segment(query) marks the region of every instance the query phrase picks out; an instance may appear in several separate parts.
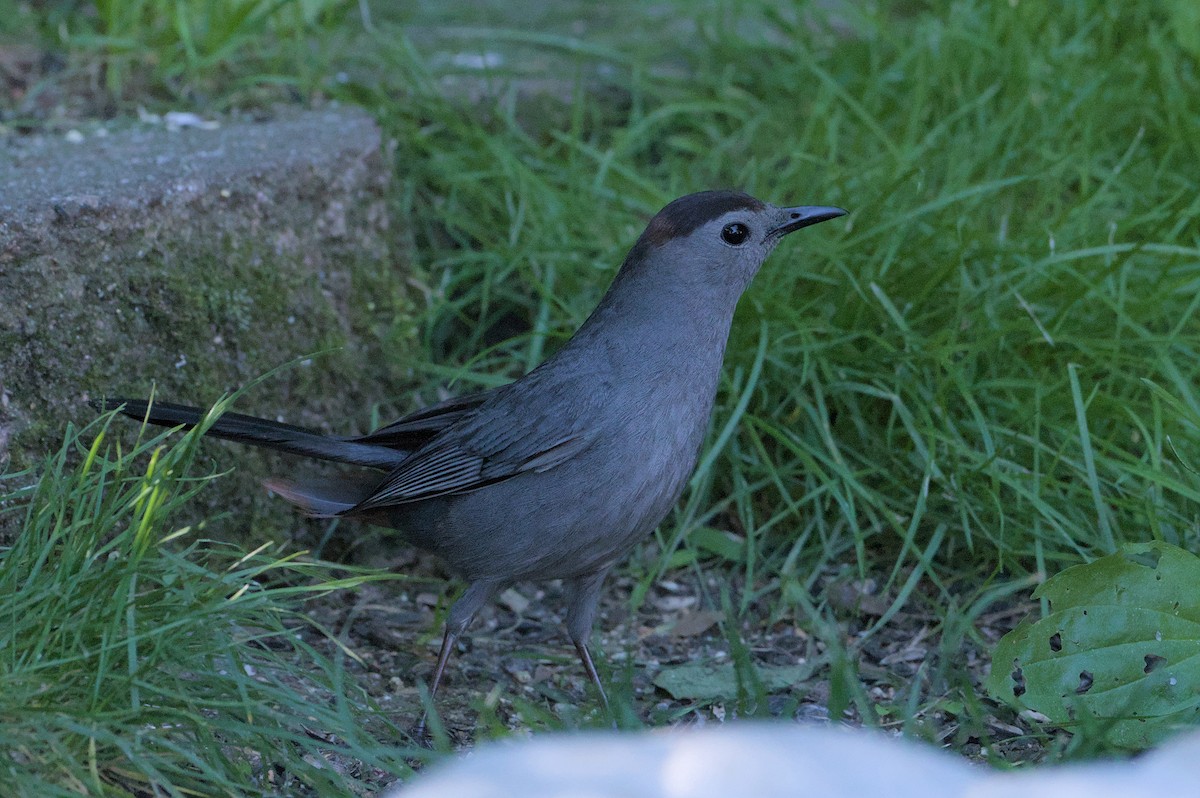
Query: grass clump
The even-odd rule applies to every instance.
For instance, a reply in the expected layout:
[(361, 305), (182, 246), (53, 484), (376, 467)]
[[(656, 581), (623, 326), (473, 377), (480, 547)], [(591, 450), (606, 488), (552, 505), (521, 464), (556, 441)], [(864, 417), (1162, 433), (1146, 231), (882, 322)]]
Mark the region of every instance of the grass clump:
[(116, 100), (149, 94), (206, 105), (216, 99), (219, 106), (245, 86), (285, 86), (296, 92), (307, 92), (328, 66), (322, 44), (354, 5), (346, 0), (216, 0), (50, 0), (33, 18), (46, 46), (60, 48), (76, 60), (76, 66), (98, 78), (97, 83)]
[(401, 735), (378, 715), (367, 725), (368, 700), (350, 684), (340, 664), (314, 649), (297, 630), (303, 598), (363, 581), (362, 575), (334, 579), (325, 568), (260, 550), (247, 554), (199, 536), (203, 528), (171, 528), (171, 515), (209, 481), (191, 476), (196, 433), (168, 445), (162, 436), (141, 440), (126, 453), (107, 442), (108, 415), (82, 431), (72, 430), (35, 485), (20, 486), (26, 475), (6, 476), (0, 507), (25, 514), (24, 532), (0, 556), (0, 746), (0, 778), (5, 796), (110, 795), (349, 795), (406, 769), (394, 744)]
[[(1199, 114), (1196, 60), (1155, 3), (1067, 6), (946, 2), (916, 12), (802, 9), (793, 13), (765, 3), (677, 4), (669, 20), (694, 31), (687, 48), (659, 54), (672, 68), (631, 64), (619, 47), (579, 54), (561, 87), (571, 98), (554, 114), (525, 115), (509, 93), (478, 109), (441, 96), (437, 77), (403, 42), (387, 50), (406, 89), (402, 102), (381, 103), (381, 116), (401, 137), (408, 218), (414, 218), (435, 282), (426, 335), (434, 353), (462, 363), (509, 329), (525, 332), (459, 372), (484, 383), (501, 362), (525, 367), (566, 336), (594, 304), (644, 219), (674, 195), (714, 185), (738, 186), (775, 201), (843, 204), (853, 215), (792, 238), (756, 279), (735, 327), (714, 435), (722, 450), (698, 476), (691, 519), (719, 515), (753, 542), (748, 581), (783, 583), (849, 557), (859, 571), (901, 570), (926, 546), (951, 571), (1058, 567), (1145, 537), (1195, 544), (1198, 483), (1170, 454), (1168, 435), (1197, 446), (1196, 426), (1152, 390), (1159, 384), (1185, 408), (1200, 407), (1196, 268), (1200, 263), (1197, 146), (1183, 121)], [(625, 100), (601, 112), (591, 76), (602, 72)]]

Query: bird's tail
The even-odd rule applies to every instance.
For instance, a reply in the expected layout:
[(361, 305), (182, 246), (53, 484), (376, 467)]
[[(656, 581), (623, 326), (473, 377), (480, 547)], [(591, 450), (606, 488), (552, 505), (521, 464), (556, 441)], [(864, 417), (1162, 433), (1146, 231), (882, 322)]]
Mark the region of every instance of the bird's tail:
[[(407, 452), (383, 446), (357, 443), (338, 437), (327, 436), (304, 428), (238, 413), (224, 413), (204, 431), (206, 435), (275, 450), (326, 460), (381, 469), (393, 468), (407, 457)], [(117, 410), (133, 419), (160, 426), (180, 426), (190, 429), (200, 424), (210, 411), (199, 408), (165, 402), (127, 399), (108, 399), (92, 403), (102, 412)]]
[(371, 494), (380, 481), (378, 477), (371, 479), (348, 477), (323, 477), (318, 479), (302, 480), (288, 480), (277, 478), (264, 480), (263, 485), (270, 491), (306, 511), (310, 516), (325, 518), (336, 517), (352, 509)]

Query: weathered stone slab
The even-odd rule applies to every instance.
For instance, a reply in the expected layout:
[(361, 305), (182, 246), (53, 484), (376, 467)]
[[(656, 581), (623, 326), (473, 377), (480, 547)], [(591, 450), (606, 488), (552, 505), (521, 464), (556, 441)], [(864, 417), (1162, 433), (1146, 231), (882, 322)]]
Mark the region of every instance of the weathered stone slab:
[(173, 132), (146, 124), (73, 143), (65, 138), (11, 141), (0, 147), (0, 468), (18, 469), (34, 464), (48, 448), (57, 445), (68, 422), (86, 422), (94, 416), (86, 401), (104, 395), (146, 396), (154, 384), (162, 398), (202, 405), (293, 358), (335, 348), (306, 367), (293, 367), (259, 387), (238, 408), (321, 428), (331, 417), (340, 431), (363, 419), (371, 404), (394, 391), (379, 353), (379, 337), (391, 330), (405, 267), (390, 261), (385, 196), (389, 167), (374, 121), (360, 111), (331, 109), (317, 112), (289, 111), (267, 121), (229, 120), (212, 130), (189, 128)]

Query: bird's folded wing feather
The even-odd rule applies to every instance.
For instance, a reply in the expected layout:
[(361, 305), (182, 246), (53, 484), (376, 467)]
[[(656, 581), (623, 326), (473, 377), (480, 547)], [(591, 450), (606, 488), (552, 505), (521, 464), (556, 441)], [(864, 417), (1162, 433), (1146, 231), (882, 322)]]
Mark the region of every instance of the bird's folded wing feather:
[(392, 423), (364, 435), (351, 438), (353, 442), (404, 450), (415, 450), (424, 445), (443, 430), (457, 422), (483, 404), (496, 389), (488, 390), (451, 398), (410, 414)]
[(485, 402), (444, 430), (393, 470), (372, 494), (353, 509), (358, 512), (444, 495), (467, 492), (531, 471), (546, 471), (570, 459), (587, 447), (596, 437), (595, 426), (586, 422), (595, 412), (589, 399), (564, 402), (544, 401), (555, 392), (554, 386), (533, 384), (537, 380), (526, 380), (497, 389)]

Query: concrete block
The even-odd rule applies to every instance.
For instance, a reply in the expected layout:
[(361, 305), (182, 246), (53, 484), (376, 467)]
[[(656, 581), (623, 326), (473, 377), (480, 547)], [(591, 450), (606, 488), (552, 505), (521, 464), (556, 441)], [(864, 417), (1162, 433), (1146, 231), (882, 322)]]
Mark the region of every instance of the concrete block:
[[(154, 385), (161, 398), (201, 405), (294, 358), (332, 349), (307, 366), (293, 367), (254, 390), (237, 409), (346, 433), (365, 425), (372, 402), (402, 394), (403, 362), (390, 369), (380, 354), (384, 340), (395, 346), (396, 317), (403, 319), (407, 254), (392, 252), (386, 198), (391, 163), (372, 118), (359, 110), (328, 109), (319, 111), (284, 110), (270, 119), (222, 121), (216, 129), (187, 128), (175, 131), (140, 123), (102, 135), (15, 139), (0, 145), (0, 470), (30, 467), (60, 441), (67, 422), (84, 423), (95, 417), (86, 401), (104, 395), (146, 396)], [(252, 478), (230, 486), (227, 503), (214, 498), (213, 505), (236, 510)], [(261, 457), (243, 449), (222, 451), (227, 468)]]

